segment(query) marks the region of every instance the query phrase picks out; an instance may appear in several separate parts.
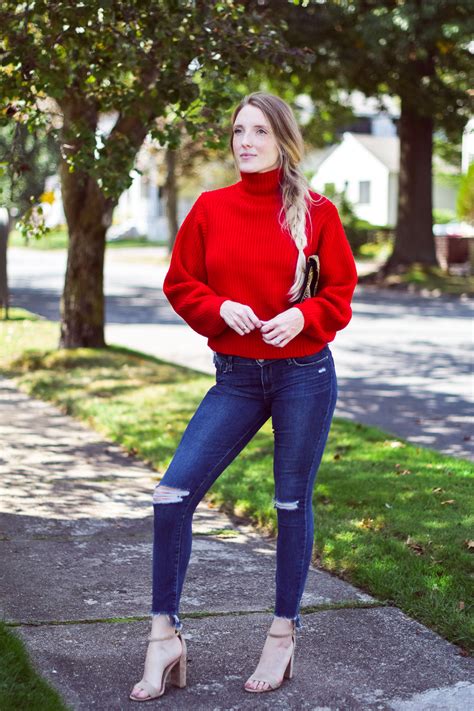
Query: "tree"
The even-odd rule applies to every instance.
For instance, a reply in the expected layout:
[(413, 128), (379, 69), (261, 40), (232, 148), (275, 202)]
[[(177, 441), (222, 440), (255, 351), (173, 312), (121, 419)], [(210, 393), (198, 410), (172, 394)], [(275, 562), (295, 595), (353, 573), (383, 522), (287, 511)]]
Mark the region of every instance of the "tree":
[[(248, 3), (231, 1), (210, 3), (199, 0), (94, 0), (73, 4), (55, 0), (26, 0), (22, 3), (4, 0), (0, 12), (3, 33), (0, 78), (0, 94), (9, 100), (8, 113), (12, 117), (30, 124), (59, 120), (62, 124), (59, 139), (61, 154), (60, 172), (62, 195), (69, 234), (68, 264), (61, 306), (61, 347), (104, 346), (103, 269), (106, 231), (120, 193), (130, 184), (130, 173), (137, 152), (148, 132), (172, 150), (178, 146), (179, 134), (175, 122), (182, 119), (191, 135), (204, 132), (211, 145), (219, 139), (206, 124), (210, 118), (228, 111), (236, 99), (229, 78), (245, 75), (251, 64), (276, 66), (288, 72), (292, 62), (304, 63), (308, 53), (288, 50), (278, 31), (261, 10), (253, 12)], [(101, 129), (99, 119), (106, 113), (114, 117), (110, 130)], [(157, 127), (156, 118), (165, 118), (165, 129)]]
[(472, 65), (471, 41), (474, 27), (474, 0), (459, 2), (448, 0), (308, 0), (290, 4), (284, 0), (271, 2), (274, 13), (285, 18), (287, 25), (286, 38), (292, 46), (310, 46), (317, 56), (309, 71), (298, 73), (298, 79), (301, 90), (310, 93), (323, 85), (334, 89), (359, 90), (370, 96), (394, 95), (401, 99), (401, 115), (399, 124), (400, 162), (398, 200), (398, 219), (393, 253), (383, 268), (384, 274), (415, 262), (431, 265), (437, 264), (432, 226), (432, 170), (433, 130), (442, 128), (448, 140), (459, 143), (459, 136), (470, 114), (469, 71)]

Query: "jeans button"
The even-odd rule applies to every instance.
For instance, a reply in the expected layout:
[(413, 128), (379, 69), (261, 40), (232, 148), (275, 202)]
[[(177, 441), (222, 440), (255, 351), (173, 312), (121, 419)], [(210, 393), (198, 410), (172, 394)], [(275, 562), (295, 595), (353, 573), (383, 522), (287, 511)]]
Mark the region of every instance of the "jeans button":
[(256, 358), (257, 362), (262, 363), (264, 362), (264, 359), (257, 359)]

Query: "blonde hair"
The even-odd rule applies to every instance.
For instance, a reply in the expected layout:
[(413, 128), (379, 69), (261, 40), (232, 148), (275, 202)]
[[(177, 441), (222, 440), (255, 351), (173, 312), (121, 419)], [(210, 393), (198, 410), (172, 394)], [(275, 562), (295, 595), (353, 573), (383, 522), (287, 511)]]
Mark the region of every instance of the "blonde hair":
[[(303, 250), (308, 244), (306, 232), (306, 218), (309, 213), (309, 204), (317, 204), (320, 200), (315, 200), (310, 194), (308, 182), (298, 166), (303, 156), (304, 150), (304, 144), (302, 136), (291, 107), (283, 100), (277, 96), (264, 92), (257, 91), (245, 96), (234, 110), (231, 119), (231, 128), (230, 145), (232, 151), (233, 126), (239, 112), (246, 105), (250, 104), (260, 109), (269, 121), (277, 142), (280, 159), (279, 165), (282, 169), (281, 189), (282, 205), (278, 218), (282, 228), (287, 229), (298, 250), (294, 281), (288, 293), (290, 303), (296, 301), (303, 285), (306, 263), (306, 258)], [(236, 168), (239, 167), (234, 155)], [(282, 213), (284, 218), (282, 223)]]

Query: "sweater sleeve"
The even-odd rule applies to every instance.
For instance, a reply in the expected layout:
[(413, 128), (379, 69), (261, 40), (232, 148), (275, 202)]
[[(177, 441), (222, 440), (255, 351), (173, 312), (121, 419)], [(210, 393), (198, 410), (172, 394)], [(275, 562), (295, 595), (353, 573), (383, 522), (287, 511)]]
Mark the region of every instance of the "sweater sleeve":
[(299, 304), (294, 304), (303, 314), (305, 322), (303, 331), (309, 335), (328, 342), (333, 340), (337, 331), (346, 327), (350, 321), (352, 316), (351, 301), (358, 279), (355, 263), (351, 249), (343, 228), (336, 206), (331, 201), (326, 217), (323, 223), (317, 252), (320, 260), (320, 275), (316, 295), (306, 299)]
[(209, 338), (218, 335), (226, 329), (227, 325), (220, 315), (221, 304), (229, 298), (217, 294), (208, 286), (204, 250), (205, 220), (201, 194), (196, 201), (187, 215), (178, 231), (172, 252), (170, 265), (163, 284), (163, 290), (172, 307), (188, 324), (191, 328), (200, 334)]

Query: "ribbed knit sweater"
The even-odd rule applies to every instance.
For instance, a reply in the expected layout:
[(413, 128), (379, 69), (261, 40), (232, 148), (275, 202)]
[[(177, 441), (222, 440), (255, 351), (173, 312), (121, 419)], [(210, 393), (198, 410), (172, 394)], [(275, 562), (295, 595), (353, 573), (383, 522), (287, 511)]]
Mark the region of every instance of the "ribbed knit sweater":
[[(198, 197), (182, 224), (176, 237), (169, 268), (164, 281), (163, 290), (174, 310), (197, 332), (208, 338), (208, 346), (214, 351), (246, 357), (265, 359), (303, 356), (318, 352), (350, 321), (352, 314), (350, 303), (357, 281), (357, 274), (353, 256), (336, 207), (328, 198), (311, 191), (318, 204), (311, 205), (306, 224), (308, 239), (305, 255), (317, 253), (320, 259), (320, 279), (316, 296), (297, 304), (290, 302), (287, 294), (293, 282), (298, 251), (288, 231), (282, 229), (278, 221), (278, 214), (282, 204), (280, 185), (281, 167), (262, 173), (241, 172), (239, 182), (223, 188), (204, 192)], [(300, 309), (304, 317), (304, 329), (283, 348), (266, 344), (258, 328), (242, 336), (229, 327), (220, 315), (220, 307), (227, 299), (250, 306), (259, 319), (268, 320), (294, 306)]]

